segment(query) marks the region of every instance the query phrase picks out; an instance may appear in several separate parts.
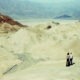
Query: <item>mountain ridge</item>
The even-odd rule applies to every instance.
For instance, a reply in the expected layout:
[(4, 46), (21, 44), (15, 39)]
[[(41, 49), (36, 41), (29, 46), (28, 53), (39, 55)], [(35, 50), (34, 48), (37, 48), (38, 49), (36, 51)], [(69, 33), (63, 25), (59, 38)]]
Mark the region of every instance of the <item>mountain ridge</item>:
[(23, 27), (21, 26), (25, 26), (23, 24), (19, 23), (19, 22), (14, 20), (10, 17), (6, 15), (4, 15), (0, 13), (0, 23), (5, 23), (5, 22), (12, 25), (17, 25)]
[(72, 19), (72, 16), (64, 14), (65, 15), (62, 15), (54, 18), (59, 19)]
[(27, 26), (22, 24), (8, 16), (0, 13), (0, 32), (7, 32), (5, 33), (16, 31), (19, 29), (23, 27), (27, 27)]

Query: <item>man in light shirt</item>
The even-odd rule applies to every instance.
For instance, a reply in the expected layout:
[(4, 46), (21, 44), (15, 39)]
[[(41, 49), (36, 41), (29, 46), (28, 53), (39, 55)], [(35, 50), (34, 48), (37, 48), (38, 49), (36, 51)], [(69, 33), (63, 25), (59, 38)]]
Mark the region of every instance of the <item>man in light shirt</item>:
[(73, 65), (73, 57), (72, 53), (68, 54), (70, 55), (70, 65)]

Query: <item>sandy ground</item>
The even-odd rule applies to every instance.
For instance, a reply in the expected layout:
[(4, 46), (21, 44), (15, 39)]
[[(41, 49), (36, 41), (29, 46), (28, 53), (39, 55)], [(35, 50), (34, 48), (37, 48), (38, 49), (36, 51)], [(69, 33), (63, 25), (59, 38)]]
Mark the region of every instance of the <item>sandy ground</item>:
[[(5, 35), (0, 34), (0, 59), (1, 63), (0, 70), (0, 80), (79, 80), (80, 78), (79, 76), (80, 72), (80, 50), (79, 52), (80, 44), (80, 22), (78, 21), (70, 20), (72, 21), (58, 21), (59, 24), (58, 25), (56, 20), (54, 21), (49, 20), (47, 21), (42, 21), (36, 22), (36, 21), (31, 23), (30, 21), (29, 23), (30, 27), (26, 28), (23, 28), (18, 31), (17, 32)], [(66, 62), (66, 56), (67, 52), (72, 52), (74, 57), (74, 62), (75, 64), (69, 67), (67, 67), (65, 66)], [(50, 29), (46, 28), (50, 25), (51, 25), (51, 27)], [(35, 25), (32, 24), (34, 23)], [(34, 26), (31, 26), (32, 25)]]
[(8, 74), (3, 77), (4, 78), (0, 80), (79, 80), (80, 78), (79, 73), (80, 75), (80, 70), (79, 66), (80, 68), (80, 63), (79, 59), (76, 59), (75, 57), (75, 63), (77, 63), (69, 67), (66, 67), (65, 64), (65, 60), (53, 61), (49, 61), (41, 62), (35, 65), (34, 65), (27, 69), (21, 70), (23, 71), (19, 71), (17, 72), (12, 74)]

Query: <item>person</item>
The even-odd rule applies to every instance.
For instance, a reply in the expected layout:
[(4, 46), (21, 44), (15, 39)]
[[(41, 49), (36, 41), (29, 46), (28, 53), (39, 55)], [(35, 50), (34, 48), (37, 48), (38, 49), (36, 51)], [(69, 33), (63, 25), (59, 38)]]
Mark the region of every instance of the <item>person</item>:
[(73, 56), (71, 52), (70, 55), (70, 65), (73, 65)]
[(70, 66), (70, 56), (68, 52), (67, 55), (66, 66)]

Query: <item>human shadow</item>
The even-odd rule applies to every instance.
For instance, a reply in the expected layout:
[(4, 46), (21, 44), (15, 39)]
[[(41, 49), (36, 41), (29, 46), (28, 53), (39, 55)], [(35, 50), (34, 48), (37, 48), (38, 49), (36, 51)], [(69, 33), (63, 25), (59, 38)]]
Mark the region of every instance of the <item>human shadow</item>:
[(74, 61), (70, 66), (75, 64)]
[(74, 61), (72, 64), (66, 65), (66, 67), (69, 67), (75, 65)]

